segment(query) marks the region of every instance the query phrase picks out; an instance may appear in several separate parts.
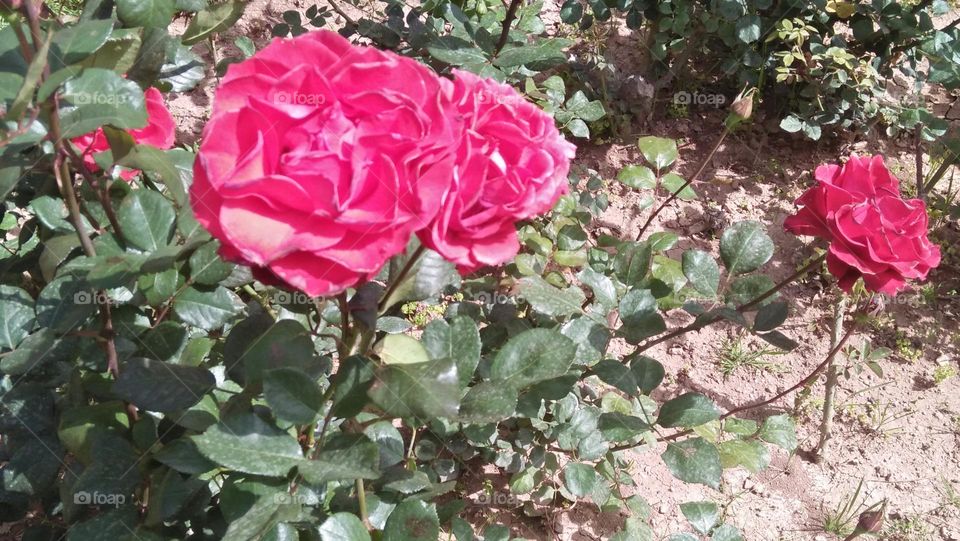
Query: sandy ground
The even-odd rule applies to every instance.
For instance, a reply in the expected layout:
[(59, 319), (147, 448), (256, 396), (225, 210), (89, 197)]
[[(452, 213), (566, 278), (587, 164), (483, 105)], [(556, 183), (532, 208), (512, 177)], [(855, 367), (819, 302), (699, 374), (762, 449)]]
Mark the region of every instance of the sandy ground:
[[(749, 475), (742, 469), (726, 471), (720, 492), (675, 481), (659, 459), (659, 449), (637, 454), (633, 473), (641, 493), (653, 507), (652, 523), (659, 536), (687, 529), (677, 504), (706, 498), (724, 505), (726, 521), (738, 526), (750, 541), (834, 539), (822, 529), (824, 516), (849, 497), (863, 479), (862, 499), (869, 504), (887, 498), (890, 522), (907, 535), (886, 534), (888, 539), (960, 541), (960, 427), (960, 376), (934, 386), (930, 377), (937, 366), (958, 366), (958, 307), (955, 301), (917, 302), (888, 306), (886, 322), (852, 339), (854, 346), (865, 340), (894, 349), (894, 355), (882, 362), (884, 378), (865, 372), (841, 381), (837, 435), (827, 461), (816, 465), (803, 454), (816, 443), (819, 387), (799, 406), (801, 451), (792, 456), (775, 449), (771, 466), (759, 475)], [(684, 232), (691, 239), (670, 251), (674, 258), (688, 247), (716, 250), (718, 233), (727, 223), (755, 218), (769, 224), (778, 251), (771, 264), (776, 278), (788, 276), (813, 250), (779, 228), (818, 163), (836, 160), (838, 142), (809, 142), (761, 126), (728, 140), (697, 187), (701, 199), (663, 213), (655, 228)], [(741, 368), (725, 379), (716, 364), (724, 341), (740, 338), (734, 329), (714, 328), (680, 338), (649, 352), (667, 366), (667, 383), (656, 393), (665, 399), (691, 389), (710, 395), (721, 407), (729, 408), (769, 396), (803, 378), (828, 351), (831, 295), (824, 281), (815, 277), (785, 289), (784, 296), (795, 303), (785, 331), (802, 345), (790, 354), (764, 357), (772, 368)], [(511, 526), (514, 537), (571, 540), (606, 539), (624, 523), (621, 515), (601, 514), (596, 507), (584, 502), (572, 507), (559, 507), (545, 517), (525, 518), (520, 509), (469, 506), (465, 514), (478, 524), (499, 522)], [(668, 119), (655, 108), (653, 124), (633, 126), (634, 133), (675, 137), (682, 141), (680, 173), (689, 175), (709, 148), (722, 115), (714, 110), (692, 108), (686, 118)], [(218, 57), (237, 53), (231, 43), (236, 36), (247, 35), (260, 45), (269, 40), (269, 29), (286, 9), (305, 10), (313, 1), (253, 0), (234, 31), (217, 39)], [(170, 105), (179, 123), (178, 142), (189, 145), (197, 141), (217, 81), (211, 74), (198, 90), (171, 98)], [(613, 179), (621, 166), (641, 161), (630, 136), (627, 144), (588, 146), (582, 141), (577, 163), (598, 170), (606, 179)], [(611, 181), (613, 204), (601, 219), (627, 235), (637, 234), (637, 197)], [(643, 58), (639, 38), (621, 30), (608, 36), (611, 56), (627, 65)], [(914, 178), (911, 152), (868, 142), (853, 146), (862, 153), (885, 152), (902, 180)], [(796, 406), (792, 399), (760, 413), (765, 415)], [(504, 478), (491, 468), (486, 472), (496, 485)], [(197, 54), (210, 55), (204, 44), (194, 46)], [(746, 339), (748, 347), (761, 347), (752, 339)]]

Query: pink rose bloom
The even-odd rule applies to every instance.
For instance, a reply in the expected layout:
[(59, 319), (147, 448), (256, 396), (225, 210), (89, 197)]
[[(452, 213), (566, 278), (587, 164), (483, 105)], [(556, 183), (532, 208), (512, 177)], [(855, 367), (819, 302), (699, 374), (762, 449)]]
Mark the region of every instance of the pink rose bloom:
[(785, 229), (794, 234), (820, 237), (830, 243), (826, 260), (829, 270), (838, 280), (840, 288), (849, 292), (861, 276), (869, 290), (893, 295), (902, 289), (907, 279), (923, 279), (940, 261), (940, 248), (929, 241), (927, 234), (928, 219), (924, 202), (918, 199), (904, 200), (900, 194), (898, 180), (889, 173), (881, 156), (862, 159), (852, 155), (844, 166), (824, 165), (817, 168), (815, 175), (818, 184), (808, 190), (797, 200), (800, 210), (784, 222)]
[(547, 212), (567, 190), (569, 165), (577, 149), (560, 135), (551, 116), (525, 99), (512, 87), (462, 71), (455, 71), (454, 100), (458, 112), (466, 123), (466, 132), (457, 149), (457, 160), (452, 182), (443, 194), (440, 211), (429, 227), (418, 233), (421, 242), (457, 265), (463, 274), (483, 266), (501, 264), (512, 259), (519, 249), (515, 223)]
[[(162, 149), (170, 149), (174, 143), (176, 126), (173, 117), (165, 105), (163, 97), (159, 90), (152, 87), (145, 90), (145, 100), (148, 117), (147, 124), (144, 128), (127, 130), (137, 144), (146, 144)], [(94, 154), (109, 150), (110, 147), (101, 127), (93, 132), (75, 138), (70, 141), (80, 152), (86, 166), (93, 172), (100, 171), (99, 167), (94, 159)], [(123, 179), (129, 181), (136, 177), (139, 171), (125, 168), (120, 174)]]
[(333, 31), (316, 31), (291, 39), (278, 39), (246, 61), (231, 65), (218, 90), (195, 165), (191, 197), (196, 219), (222, 243), (221, 256), (250, 266), (261, 281), (287, 284), (312, 296), (334, 295), (376, 274), (390, 257), (404, 250), (413, 232), (427, 225), (434, 217), (452, 176), (454, 142), (462, 129), (449, 103), (453, 85), (414, 60), (372, 48), (355, 46)]

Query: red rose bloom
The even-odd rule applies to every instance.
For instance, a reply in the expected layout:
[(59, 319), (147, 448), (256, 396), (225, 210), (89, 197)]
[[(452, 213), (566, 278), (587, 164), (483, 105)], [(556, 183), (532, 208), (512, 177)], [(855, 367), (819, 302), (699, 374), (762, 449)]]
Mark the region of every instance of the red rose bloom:
[(461, 272), (466, 273), (486, 265), (497, 265), (513, 259), (519, 249), (515, 223), (550, 210), (568, 186), (567, 173), (576, 149), (560, 135), (552, 117), (528, 101), (512, 87), (465, 72), (455, 71), (454, 100), (457, 112), (466, 121), (465, 132), (459, 144), (453, 180), (443, 195), (441, 210), (429, 227), (418, 233), (420, 240), (427, 246), (458, 265)]
[(285, 283), (312, 296), (333, 295), (375, 275), (389, 258), (404, 250), (413, 232), (432, 221), (452, 176), (453, 150), (462, 128), (449, 98), (453, 85), (414, 60), (370, 47), (355, 46), (333, 31), (315, 31), (290, 39), (278, 39), (246, 61), (231, 65), (218, 90), (195, 165), (190, 199), (198, 221), (221, 242), (221, 256), (251, 266), (259, 279), (273, 283)]
[[(139, 129), (127, 130), (137, 144), (146, 144), (162, 149), (170, 149), (174, 144), (176, 124), (171, 114), (165, 105), (163, 97), (158, 89), (150, 87), (145, 92), (145, 101), (148, 118), (146, 126)], [(101, 127), (93, 132), (75, 138), (70, 141), (79, 149), (85, 165), (93, 172), (99, 171), (99, 167), (94, 159), (94, 154), (111, 149)], [(119, 174), (123, 179), (129, 181), (133, 179), (139, 172), (135, 170), (125, 169)]]
[(917, 199), (905, 200), (901, 197), (897, 179), (888, 172), (881, 156), (862, 159), (852, 155), (844, 166), (826, 165), (818, 167), (815, 174), (817, 185), (809, 189), (797, 200), (800, 210), (784, 222), (785, 229), (793, 234), (821, 237), (830, 243), (826, 260), (829, 270), (838, 280), (840, 288), (849, 292), (861, 276), (869, 290), (893, 295), (903, 288), (907, 279), (924, 279), (929, 271), (940, 263), (940, 249), (927, 239), (928, 220), (924, 201)]

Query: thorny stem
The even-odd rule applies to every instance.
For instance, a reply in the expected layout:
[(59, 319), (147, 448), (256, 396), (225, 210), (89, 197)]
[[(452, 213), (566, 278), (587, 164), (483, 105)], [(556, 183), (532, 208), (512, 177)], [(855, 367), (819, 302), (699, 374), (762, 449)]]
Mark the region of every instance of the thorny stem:
[[(798, 383), (770, 398), (757, 403), (737, 407), (721, 415), (718, 420), (723, 420), (736, 414), (768, 405), (779, 400), (814, 381), (828, 364), (832, 362), (836, 355), (843, 347), (856, 330), (856, 325), (851, 325), (847, 332), (837, 341), (825, 358), (811, 373)], [(694, 432), (688, 429), (657, 439), (658, 442), (670, 442)], [(640, 444), (624, 444), (619, 446), (611, 447), (610, 451), (619, 451), (631, 449)]]
[[(762, 294), (748, 302), (736, 308), (737, 312), (742, 313), (748, 311), (807, 273), (821, 264), (827, 255), (823, 254), (806, 265)], [(638, 346), (634, 354), (638, 354), (654, 346), (692, 331), (696, 331), (708, 326), (722, 319), (719, 315), (696, 320), (685, 326)]]
[(93, 190), (97, 195), (117, 238), (121, 245), (125, 245), (126, 243), (122, 229), (115, 211), (109, 199), (109, 195), (107, 186), (101, 186), (99, 180), (89, 170), (83, 160), (70, 145), (64, 144), (63, 148), (74, 167), (84, 178), (90, 185)]
[[(70, 221), (75, 229), (84, 252), (87, 257), (95, 257), (97, 252), (85, 230), (76, 193), (73, 184), (73, 180), (68, 163), (64, 158), (70, 158), (63, 140), (59, 116), (59, 105), (57, 96), (54, 92), (47, 100), (49, 111), (49, 138), (55, 146), (56, 152), (54, 160), (54, 174), (68, 211)], [(119, 364), (115, 341), (115, 334), (109, 302), (103, 300), (104, 295), (102, 291), (97, 295), (102, 323), (100, 337), (108, 365), (108, 369), (115, 379), (119, 376)], [(32, 38), (34, 53), (40, 50), (42, 39), (39, 19), (42, 3), (32, 0), (26, 0), (22, 11), (26, 15)], [(127, 404), (127, 413), (132, 422), (137, 419), (137, 409), (131, 404)], [(41, 82), (45, 81), (50, 73), (47, 65), (41, 77)]]
[(720, 147), (725, 138), (729, 133), (729, 128), (725, 124), (724, 128), (712, 149), (704, 159), (696, 172), (690, 177), (662, 203), (652, 212), (640, 230), (636, 238), (639, 241), (656, 217), (672, 202), (677, 198), (680, 192), (695, 181), (703, 172), (712, 160), (713, 157)]
[[(817, 446), (813, 452), (814, 460), (818, 462), (824, 458), (827, 452), (828, 443), (832, 438), (832, 434), (836, 389), (839, 377), (839, 370), (834, 360), (835, 358), (830, 358), (826, 368), (827, 375), (826, 377), (822, 420), (820, 427), (820, 434)], [(847, 301), (846, 297), (842, 296), (835, 307), (835, 317), (831, 335), (831, 347), (835, 347), (840, 339), (843, 332), (843, 323)]]
[(501, 51), (508, 41), (510, 28), (516, 16), (516, 14), (523, 0), (511, 0), (506, 12), (502, 27), (501, 33), (494, 49), (493, 56), (496, 57)]

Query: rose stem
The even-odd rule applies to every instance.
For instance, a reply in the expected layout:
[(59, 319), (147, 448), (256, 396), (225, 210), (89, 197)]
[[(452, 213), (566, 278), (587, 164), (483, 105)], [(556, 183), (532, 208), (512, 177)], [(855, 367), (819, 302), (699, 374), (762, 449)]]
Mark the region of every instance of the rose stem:
[[(750, 301), (736, 308), (737, 312), (742, 313), (752, 308), (813, 269), (819, 266), (827, 256), (825, 253), (804, 266), (793, 274), (762, 294)], [(656, 345), (690, 332), (699, 330), (720, 320), (720, 316), (714, 316), (700, 320), (696, 320), (688, 325), (675, 330), (662, 336), (638, 346), (635, 353), (640, 353)]]
[(501, 32), (492, 56), (496, 57), (506, 44), (508, 40), (510, 27), (516, 17), (516, 13), (522, 3), (522, 0), (511, 0), (504, 19)]
[[(813, 453), (814, 461), (819, 462), (825, 457), (829, 441), (832, 437), (834, 410), (834, 402), (839, 375), (839, 371), (835, 361), (835, 354), (829, 361), (826, 367), (827, 373), (825, 387), (823, 410), (823, 416), (820, 427), (819, 441)], [(847, 302), (846, 296), (841, 295), (835, 307), (835, 317), (831, 335), (831, 346), (835, 348), (843, 332), (843, 323)]]
[(701, 175), (708, 165), (726, 137), (729, 133), (729, 127), (725, 125), (724, 128), (712, 149), (704, 159), (696, 172), (688, 179), (652, 212), (640, 230), (636, 238), (639, 241), (658, 214), (664, 210), (664, 208), (677, 198), (679, 193), (697, 179)]
[[(800, 388), (810, 384), (833, 359), (855, 331), (855, 325), (851, 325), (847, 331), (834, 346), (828, 354), (824, 361), (819, 364), (810, 374), (798, 383), (770, 398), (757, 403), (740, 406), (721, 415), (718, 420), (723, 420), (735, 414), (765, 406), (777, 401)], [(690, 428), (658, 439), (657, 441), (664, 442), (673, 441), (694, 432)], [(620, 451), (635, 448), (638, 444), (624, 444), (619, 446), (611, 447), (609, 451)]]
[[(59, 105), (56, 93), (52, 93), (48, 100), (50, 129), (48, 136), (58, 152), (54, 160), (54, 174), (67, 207), (70, 221), (76, 231), (80, 243), (87, 257), (96, 257), (96, 251), (85, 230), (68, 163), (63, 158), (67, 155), (63, 140), (59, 115)], [(100, 338), (108, 366), (108, 370), (116, 380), (119, 376), (119, 362), (115, 342), (115, 334), (108, 302), (104, 302), (105, 294), (102, 290), (97, 296), (102, 323)], [(39, 52), (41, 37), (39, 15), (40, 2), (25, 1), (22, 10), (27, 18), (35, 51)], [(137, 409), (131, 404), (126, 404), (127, 416), (132, 422), (137, 420)], [(50, 73), (47, 65), (40, 79), (42, 84)]]

